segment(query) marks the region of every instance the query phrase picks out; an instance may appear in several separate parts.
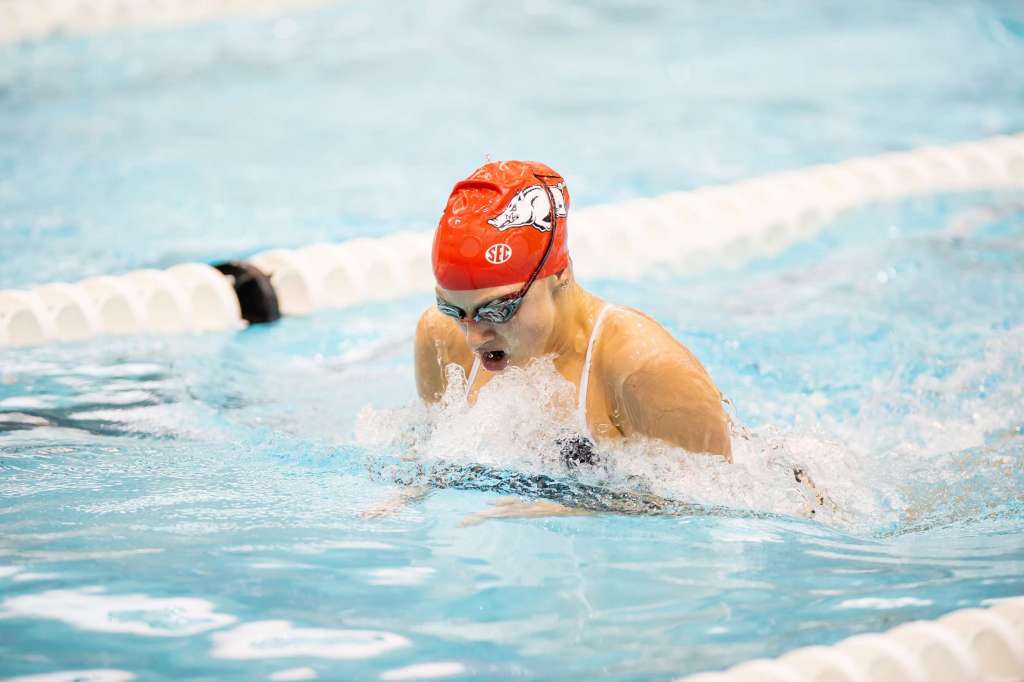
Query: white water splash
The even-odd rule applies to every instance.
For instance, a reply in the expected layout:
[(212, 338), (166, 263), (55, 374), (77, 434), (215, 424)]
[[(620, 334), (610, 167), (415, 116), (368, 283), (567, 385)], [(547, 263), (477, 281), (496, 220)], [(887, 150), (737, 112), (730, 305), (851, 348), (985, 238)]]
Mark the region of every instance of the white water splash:
[[(806, 471), (813, 479), (821, 468), (839, 469), (848, 485), (863, 490), (862, 475), (838, 445), (811, 435), (785, 437), (769, 429), (755, 434), (742, 429), (735, 430), (733, 463), (712, 455), (690, 453), (662, 442), (640, 438), (599, 445), (600, 465), (570, 470), (563, 461), (557, 440), (574, 434), (573, 409), (576, 389), (556, 372), (551, 358), (542, 358), (523, 368), (509, 368), (480, 389), (475, 405), (469, 406), (465, 398), (465, 378), (460, 367), (450, 365), (448, 390), (436, 406), (414, 405), (392, 411), (364, 408), (357, 421), (356, 433), (359, 444), (397, 449), (407, 458), (429, 463), (477, 464), (524, 473), (564, 477), (571, 474), (581, 483), (620, 493), (642, 493), (673, 501), (805, 516), (837, 518), (835, 505), (819, 505), (812, 489), (796, 480), (795, 471)], [(854, 513), (870, 513), (876, 506), (866, 503), (861, 493), (839, 495)], [(828, 460), (811, 466), (813, 458)], [(832, 490), (825, 497), (836, 498)]]
[(861, 448), (886, 450), (899, 457), (924, 457), (983, 446), (992, 434), (1024, 422), (1024, 325), (991, 336), (981, 356), (963, 361), (947, 376), (940, 378), (925, 374), (915, 379), (908, 391), (901, 389), (897, 379), (879, 383), (872, 399), (864, 405), (857, 418), (848, 424), (833, 424), (833, 428)]
[[(733, 427), (733, 461), (689, 452), (647, 438), (600, 445), (600, 465), (569, 470), (562, 460), (556, 440), (573, 432), (574, 387), (556, 372), (550, 358), (503, 372), (481, 389), (475, 405), (467, 405), (463, 371), (451, 365), (448, 390), (437, 405), (416, 404), (394, 410), (363, 409), (356, 423), (357, 442), (399, 452), (404, 459), (421, 463), (474, 464), (528, 474), (575, 478), (578, 482), (616, 492), (648, 494), (673, 501), (806, 517), (858, 531), (912, 524), (976, 518), (1020, 498), (1020, 426), (1024, 416), (1020, 347), (1024, 347), (1024, 327), (993, 336), (981, 357), (965, 360), (946, 377), (921, 376), (908, 387), (898, 381), (878, 382), (856, 416), (839, 419), (827, 413), (827, 400), (803, 401), (798, 422), (814, 427)], [(955, 497), (956, 514), (949, 510)]]
[(415, 405), (395, 410), (363, 409), (357, 419), (356, 438), (360, 444), (398, 447), (415, 457), (449, 462), (507, 467), (514, 463), (516, 469), (526, 473), (543, 473), (557, 470), (559, 455), (555, 440), (572, 434), (571, 418), (575, 393), (574, 386), (557, 373), (550, 358), (542, 358), (523, 368), (511, 367), (496, 376), (479, 390), (475, 404), (471, 406), (466, 401), (466, 378), (461, 367), (452, 364), (448, 368), (448, 388), (439, 403), (429, 406)]

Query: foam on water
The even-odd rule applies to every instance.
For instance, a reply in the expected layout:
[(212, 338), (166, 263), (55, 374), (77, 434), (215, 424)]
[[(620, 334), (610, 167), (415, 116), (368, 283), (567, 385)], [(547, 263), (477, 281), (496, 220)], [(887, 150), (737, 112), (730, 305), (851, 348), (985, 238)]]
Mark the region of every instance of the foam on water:
[(295, 682), (303, 680), (317, 679), (317, 673), (313, 668), (305, 667), (281, 670), (271, 674), (270, 679), (275, 682)]
[(139, 594), (109, 595), (101, 587), (85, 587), (73, 590), (56, 590), (11, 597), (0, 603), (0, 617), (28, 617), (60, 620), (82, 630), (163, 637), (184, 637), (224, 626), (238, 620), (233, 616), (216, 612), (214, 605), (207, 601), (191, 597), (157, 598)]
[[(421, 474), (437, 464), (482, 465), (494, 469), (549, 476), (620, 493), (651, 495), (670, 501), (772, 513), (825, 517), (840, 523), (862, 522), (882, 506), (863, 494), (871, 488), (854, 453), (813, 434), (780, 433), (771, 428), (754, 431), (733, 424), (734, 453), (732, 463), (713, 455), (696, 454), (650, 439), (638, 438), (625, 442), (604, 441), (597, 447), (600, 463), (592, 467), (569, 468), (563, 461), (557, 440), (573, 433), (574, 386), (555, 371), (552, 358), (542, 358), (522, 368), (508, 368), (480, 389), (475, 405), (467, 404), (464, 372), (459, 366), (449, 366), (449, 385), (440, 403), (429, 407), (413, 405), (395, 410), (364, 408), (356, 427), (357, 440), (364, 446), (387, 447), (401, 454), (404, 460), (393, 473), (409, 474), (409, 460), (418, 462)], [(815, 481), (825, 470), (840, 472), (822, 492), (837, 504), (818, 505), (810, 489), (796, 480), (795, 470), (807, 470)], [(473, 472), (466, 468), (464, 484), (471, 488)]]
[(433, 568), (424, 566), (404, 566), (400, 567), (380, 568), (371, 570), (367, 574), (367, 582), (372, 585), (389, 586), (405, 586), (418, 585), (424, 583), (437, 571)]
[(388, 670), (381, 674), (380, 679), (390, 682), (395, 681), (431, 679), (436, 679), (462, 675), (467, 671), (466, 666), (458, 662), (433, 662), (424, 663)]
[(314, 657), (332, 659), (357, 659), (374, 657), (412, 644), (405, 638), (392, 633), (379, 631), (298, 627), (287, 621), (261, 621), (243, 624), (231, 630), (216, 633), (211, 636), (214, 646), (211, 655), (216, 658), (237, 659), (250, 659), (296, 657)]
[(127, 671), (114, 669), (91, 669), (89, 670), (71, 670), (6, 678), (3, 682), (129, 682), (136, 679), (136, 674)]

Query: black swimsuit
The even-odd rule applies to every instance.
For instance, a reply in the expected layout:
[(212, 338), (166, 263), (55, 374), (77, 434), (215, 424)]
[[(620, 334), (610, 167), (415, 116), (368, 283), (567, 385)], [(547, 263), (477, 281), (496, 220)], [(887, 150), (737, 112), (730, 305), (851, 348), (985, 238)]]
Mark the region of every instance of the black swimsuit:
[(560, 448), (560, 454), (562, 462), (568, 469), (572, 470), (583, 464), (593, 465), (598, 463), (598, 456), (594, 450), (595, 444), (586, 436), (577, 434), (571, 436), (560, 438), (556, 441)]

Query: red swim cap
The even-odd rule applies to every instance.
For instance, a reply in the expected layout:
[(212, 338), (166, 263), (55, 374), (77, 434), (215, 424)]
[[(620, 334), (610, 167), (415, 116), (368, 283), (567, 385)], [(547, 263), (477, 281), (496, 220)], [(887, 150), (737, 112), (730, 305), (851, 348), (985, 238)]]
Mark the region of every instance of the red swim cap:
[[(537, 279), (561, 272), (568, 264), (566, 218), (569, 205), (569, 194), (562, 177), (542, 163), (524, 161), (488, 162), (454, 186), (435, 234), (432, 255), (433, 270), (438, 286), (448, 290), (465, 290), (494, 287), (525, 282), (540, 262), (555, 229), (550, 254)], [(552, 212), (551, 199), (556, 203)]]

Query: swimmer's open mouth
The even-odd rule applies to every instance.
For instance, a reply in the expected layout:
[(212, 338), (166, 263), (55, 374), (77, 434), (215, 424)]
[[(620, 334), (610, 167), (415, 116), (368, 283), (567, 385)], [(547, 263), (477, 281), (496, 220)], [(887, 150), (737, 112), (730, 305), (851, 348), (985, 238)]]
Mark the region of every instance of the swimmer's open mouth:
[(484, 351), (480, 353), (482, 363), (488, 371), (501, 371), (507, 366), (509, 361), (508, 354), (502, 350), (493, 350), (489, 351)]

